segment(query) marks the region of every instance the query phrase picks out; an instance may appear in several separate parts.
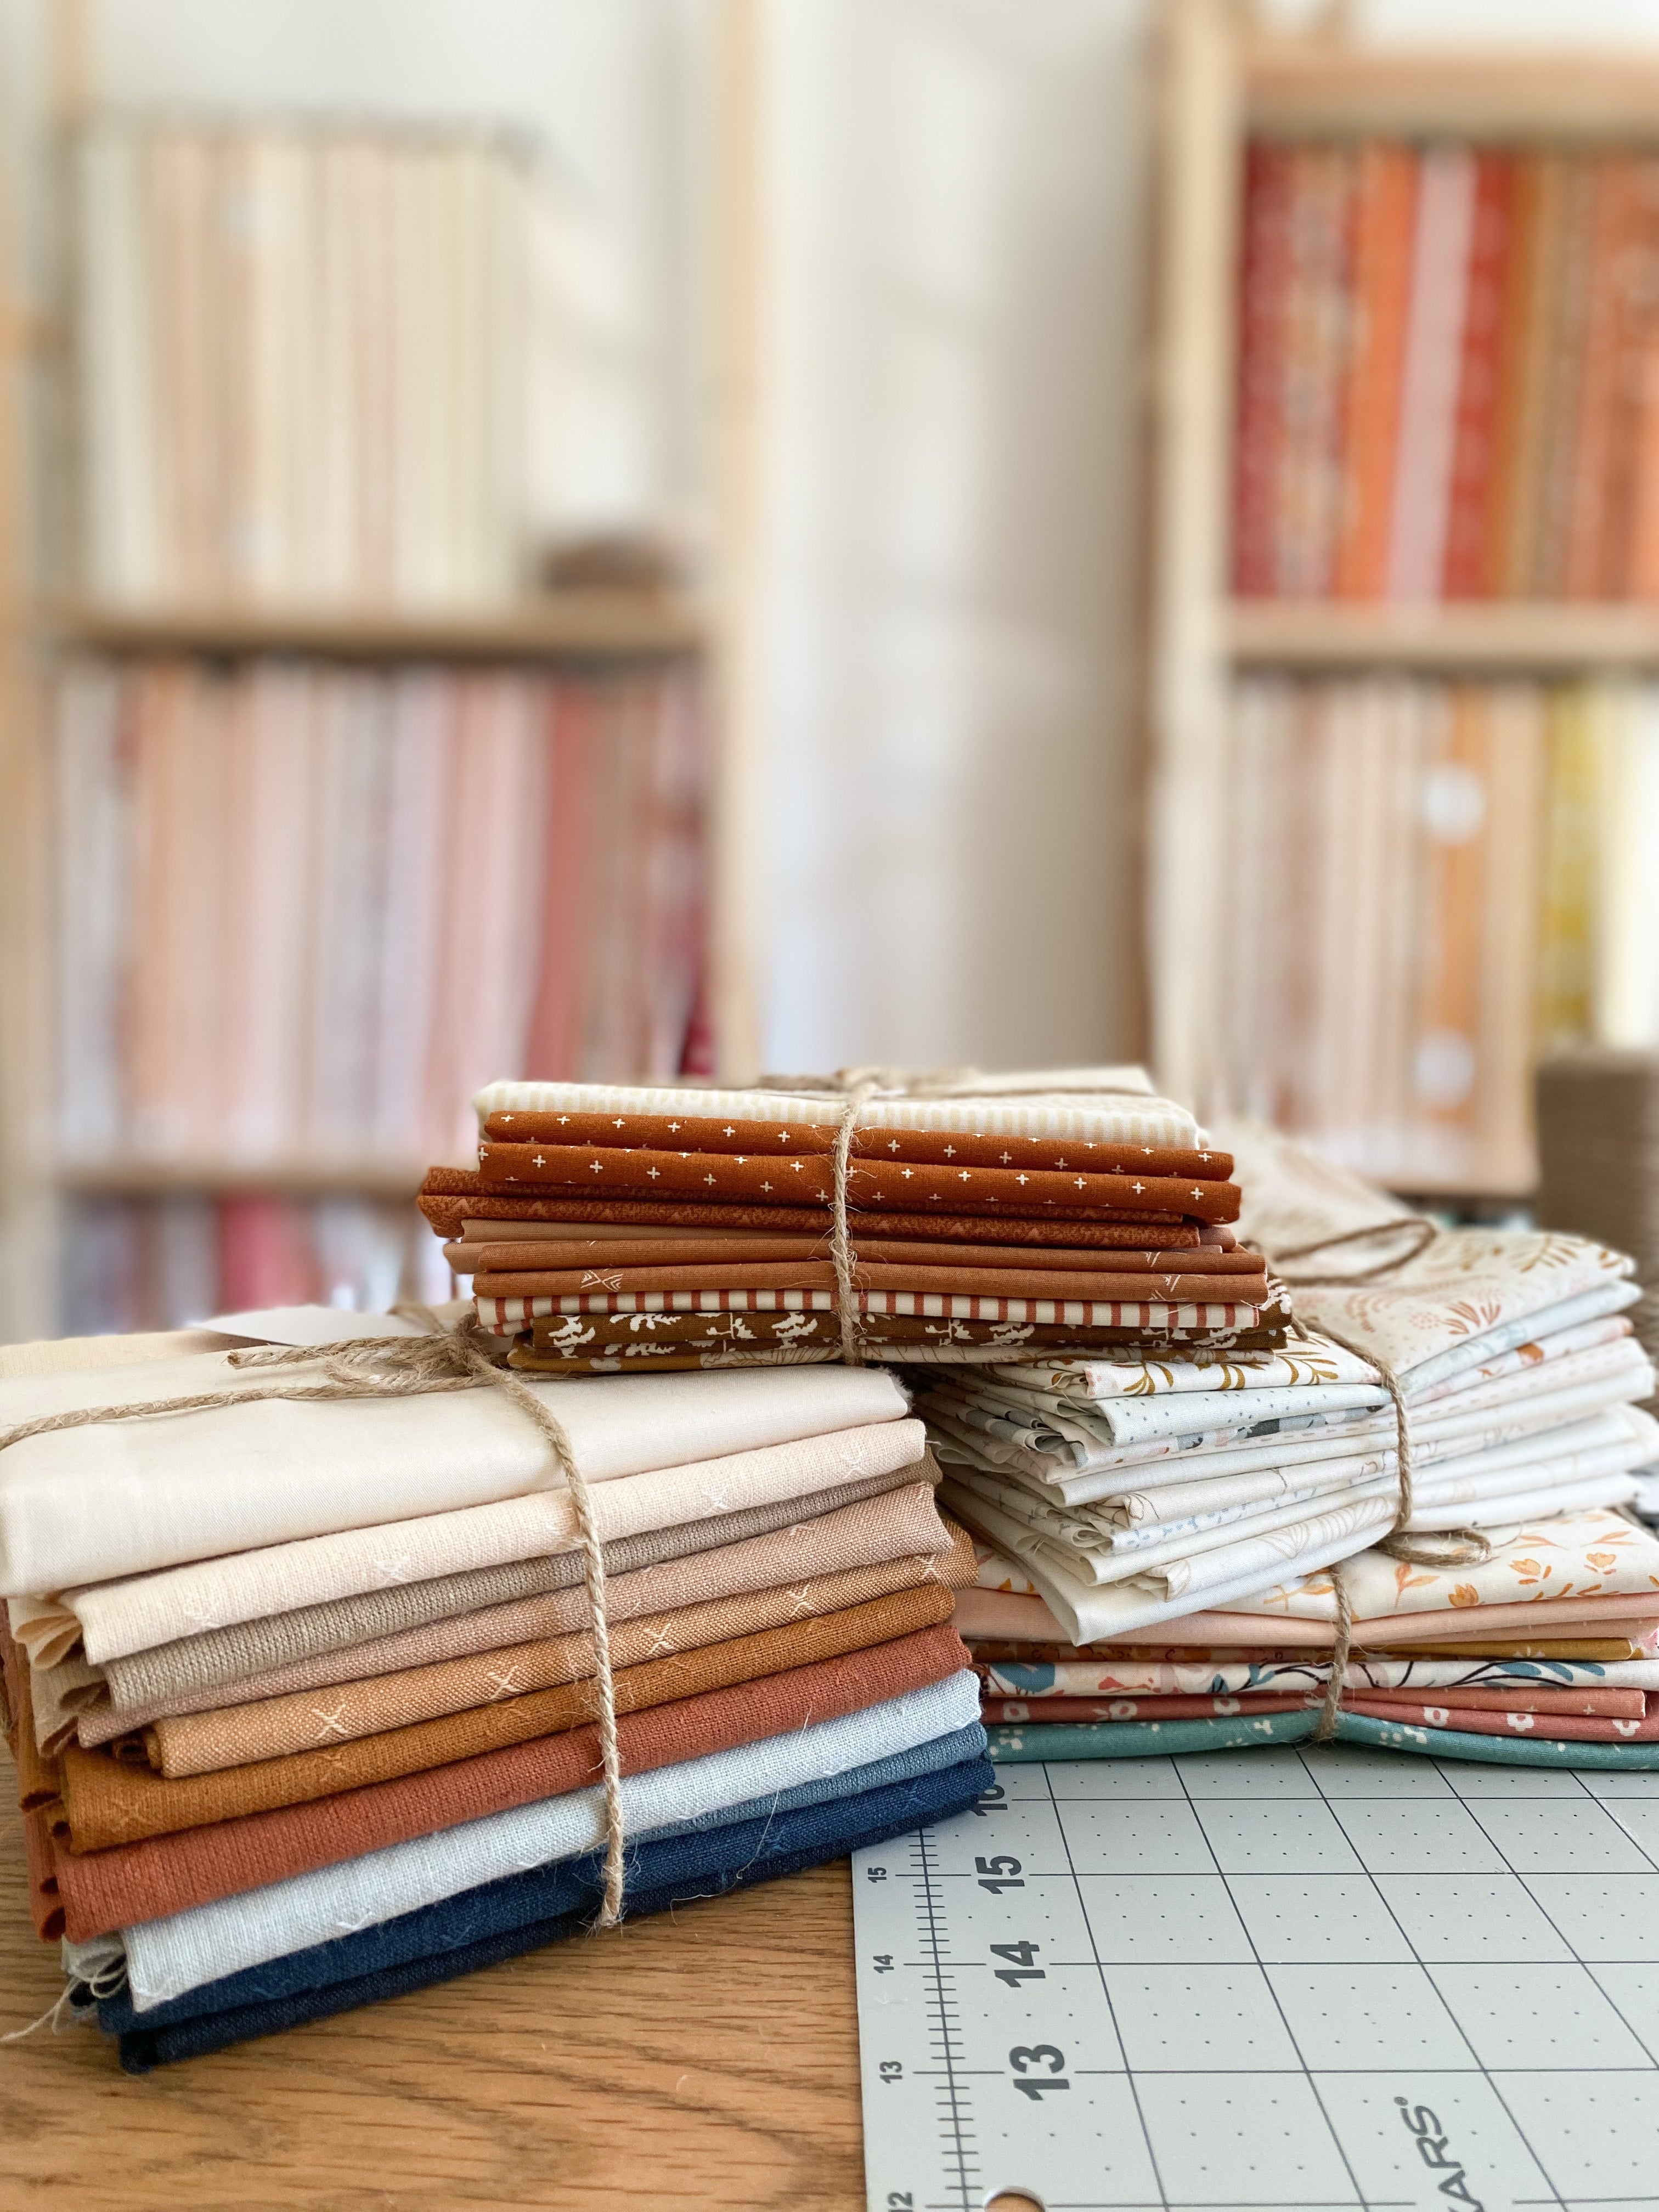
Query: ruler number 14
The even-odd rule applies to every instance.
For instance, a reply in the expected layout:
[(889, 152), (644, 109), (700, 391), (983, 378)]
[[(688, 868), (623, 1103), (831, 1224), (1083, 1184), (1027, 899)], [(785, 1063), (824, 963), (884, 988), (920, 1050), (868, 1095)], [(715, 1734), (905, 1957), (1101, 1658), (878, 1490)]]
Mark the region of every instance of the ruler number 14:
[(1047, 1978), (1045, 1972), (1035, 1964), (1041, 1947), (1029, 1941), (1010, 1943), (997, 1943), (990, 1945), (991, 1954), (1009, 1963), (995, 1971), (995, 1978), (1011, 1988), (1017, 1988), (1024, 1981)]

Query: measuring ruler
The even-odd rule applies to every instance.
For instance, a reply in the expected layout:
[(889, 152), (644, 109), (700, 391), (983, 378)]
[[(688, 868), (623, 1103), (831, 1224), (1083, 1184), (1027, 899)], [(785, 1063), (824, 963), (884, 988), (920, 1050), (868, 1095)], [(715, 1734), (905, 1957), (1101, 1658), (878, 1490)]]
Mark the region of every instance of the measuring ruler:
[(1346, 1747), (1283, 1747), (1188, 1759), (1009, 1765), (968, 1813), (856, 1854), (852, 1867), (867, 2180), (872, 2212), (975, 2212), (1001, 2191), (1026, 2192), (1052, 2212), (1504, 2212), (1598, 2204), (1659, 2212), (1659, 1948), (1647, 1899), (1659, 1889), (1659, 1776), (1493, 1768)]
[[(1097, 1967), (1047, 1963), (1079, 1956), (1048, 1897), (1024, 1872), (1037, 1843), (1020, 1802), (1043, 1769), (1006, 1770), (966, 1814), (857, 1854), (853, 1861), (866, 2175), (872, 2212), (974, 2212), (1001, 2189), (1026, 2189), (1048, 2203), (1098, 2203), (1103, 2159), (1098, 2135), (1120, 2124), (1123, 2069), (1090, 2064), (1092, 2053), (1067, 2033), (1080, 2024), (1067, 1985), (1079, 1974), (1098, 1985)], [(1144, 2203), (1163, 2207), (1156, 2190)]]

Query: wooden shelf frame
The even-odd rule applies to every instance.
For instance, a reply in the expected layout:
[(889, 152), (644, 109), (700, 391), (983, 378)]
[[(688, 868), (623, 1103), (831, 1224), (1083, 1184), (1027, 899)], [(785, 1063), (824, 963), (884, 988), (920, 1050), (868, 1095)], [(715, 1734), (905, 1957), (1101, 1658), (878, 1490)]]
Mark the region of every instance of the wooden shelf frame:
[(562, 592), (502, 609), (456, 610), (283, 608), (234, 605), (145, 608), (70, 602), (43, 610), (40, 629), (58, 646), (120, 655), (169, 653), (235, 657), (277, 653), (354, 659), (396, 660), (637, 659), (698, 653), (706, 642), (709, 623), (699, 602), (687, 593), (588, 591)]
[[(1229, 689), (1238, 670), (1533, 678), (1659, 673), (1659, 607), (1632, 604), (1494, 602), (1409, 605), (1237, 601), (1231, 594), (1236, 289), (1243, 149), (1251, 134), (1304, 140), (1368, 136), (1659, 150), (1659, 55), (1562, 49), (1523, 52), (1367, 45), (1334, 33), (1269, 33), (1249, 25), (1233, 0), (1164, 0), (1157, 22), (1151, 348), (1147, 379), (1148, 582), (1140, 697), (1148, 817), (1143, 957), (1150, 1009), (1148, 1048), (1162, 1088), (1212, 1111), (1206, 1042), (1225, 1019), (1216, 951), (1224, 921), (1218, 901), (1227, 833)], [(1474, 1170), (1468, 1189), (1437, 1189), (1441, 1199), (1525, 1200)]]
[(1659, 605), (1513, 601), (1405, 605), (1314, 601), (1287, 602), (1234, 600), (1225, 609), (1227, 652), (1236, 666), (1340, 672), (1394, 668), (1447, 673), (1567, 675), (1588, 672), (1659, 672)]

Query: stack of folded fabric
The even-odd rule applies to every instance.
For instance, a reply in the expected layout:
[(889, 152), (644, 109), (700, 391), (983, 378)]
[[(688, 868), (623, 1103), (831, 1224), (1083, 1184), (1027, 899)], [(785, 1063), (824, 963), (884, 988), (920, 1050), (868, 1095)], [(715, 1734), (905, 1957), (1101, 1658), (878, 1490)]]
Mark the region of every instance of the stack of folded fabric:
[[(1579, 1238), (1530, 1232), (1438, 1229), (1279, 1139), (1235, 1132), (1249, 1232), (1279, 1263), (1307, 1270), (1296, 1297), (1304, 1334), (1281, 1355), (1057, 1362), (933, 1381), (920, 1403), (951, 1474), (944, 1496), (981, 1539), (979, 1584), (957, 1607), (985, 1682), (987, 1717), (1030, 1745), (1039, 1712), (1048, 1757), (1269, 1740), (1271, 1715), (1305, 1733), (1308, 1701), (1342, 1708), (1339, 1734), (1398, 1726), (1516, 1741), (1641, 1743), (1659, 1613), (1659, 1544), (1623, 1512), (1659, 1454), (1659, 1428), (1637, 1402), (1651, 1395), (1654, 1373), (1626, 1317), (1639, 1295), (1628, 1259)], [(1335, 1617), (1351, 1602), (1356, 1656), (1346, 1662)]]
[[(1388, 1749), (1513, 1764), (1659, 1767), (1659, 1540), (1617, 1512), (1595, 1508), (1505, 1530), (1486, 1560), (1435, 1568), (1401, 1560), (1374, 1547), (1346, 1561), (1340, 1571), (1353, 1621), (1333, 1735)], [(1319, 1728), (1338, 1644), (1338, 1589), (1329, 1571), (1303, 1577), (1231, 1607), (1169, 1622), (1158, 1638), (1079, 1647), (1015, 1565), (981, 1548), (981, 1587), (960, 1594), (957, 1617), (981, 1674), (994, 1760), (1135, 1757), (1305, 1740)]]
[[(890, 1374), (832, 1366), (526, 1384), (563, 1426), (580, 1493), (532, 1418), (489, 1382), (422, 1395), (331, 1399), (338, 1363), (238, 1368), (217, 1352), (0, 1381), (0, 1586), (9, 1595), (3, 1667), (39, 1931), (66, 1938), (69, 1977), (137, 2070), (453, 1977), (589, 1925), (605, 1888), (602, 1700), (579, 1518), (586, 1498), (602, 1553), (625, 1852), (624, 1912), (645, 1912), (815, 1863), (968, 1805), (988, 1781), (975, 1680), (949, 1619), (954, 1589), (972, 1577), (971, 1547), (939, 1518), (922, 1431)], [(228, 1389), (295, 1394), (134, 1416)], [(74, 1412), (87, 1424), (19, 1436), (19, 1427)]]
[[(477, 1170), (433, 1170), (420, 1200), (458, 1274), (470, 1276), (482, 1325), (514, 1340), (514, 1365), (556, 1374), (840, 1358), (849, 1340), (870, 1359), (965, 1362), (1119, 1346), (1268, 1346), (1282, 1342), (1288, 1317), (1258, 1255), (1239, 1245), (1230, 1225), (1239, 1206), (1231, 1165), (1183, 1109), (1156, 1097), (1140, 1071), (1112, 1069), (990, 1079), (959, 1094), (917, 1096), (894, 1087), (854, 1096), (778, 1087), (738, 1092), (544, 1083), (494, 1084), (480, 1094)], [(837, 1266), (837, 1211), (848, 1233)]]

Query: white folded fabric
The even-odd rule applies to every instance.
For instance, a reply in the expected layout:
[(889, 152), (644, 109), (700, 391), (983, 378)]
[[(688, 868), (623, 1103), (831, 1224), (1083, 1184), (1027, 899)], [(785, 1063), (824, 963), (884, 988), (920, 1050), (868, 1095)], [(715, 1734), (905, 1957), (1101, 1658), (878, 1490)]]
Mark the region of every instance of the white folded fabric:
[[(606, 1836), (603, 1791), (590, 1788), (471, 1822), (122, 1931), (133, 2004), (146, 2010), (210, 1981), (416, 1910), (495, 1880), (601, 1847)], [(621, 1785), (627, 1829), (634, 1836), (852, 1769), (952, 1732), (978, 1719), (979, 1680), (965, 1668), (943, 1681), (849, 1715), (737, 1748), (624, 1778)]]
[[(1062, 1139), (1079, 1143), (1133, 1143), (1183, 1149), (1202, 1149), (1207, 1141), (1188, 1109), (1154, 1096), (1147, 1073), (1139, 1067), (1116, 1066), (1041, 1072), (1013, 1079), (977, 1078), (972, 1096), (915, 1097), (896, 1092), (878, 1093), (860, 1104), (858, 1127)], [(833, 1129), (839, 1124), (848, 1103), (843, 1096), (764, 1090), (730, 1091), (544, 1081), (498, 1081), (485, 1086), (472, 1101), (481, 1125), (493, 1113), (630, 1114), (641, 1116), (727, 1117), (811, 1125)], [(1056, 1089), (1042, 1093), (1038, 1087), (1051, 1079)]]
[[(392, 1585), (569, 1550), (580, 1541), (573, 1501), (566, 1491), (543, 1491), (494, 1504), (307, 1539), (68, 1591), (59, 1599), (10, 1600), (11, 1631), (34, 1663), (52, 1664), (83, 1641), (87, 1658), (97, 1663), (208, 1630)], [(890, 1473), (919, 1462), (926, 1440), (920, 1421), (887, 1420), (603, 1482), (593, 1492), (594, 1517), (603, 1541), (786, 1499)], [(641, 1378), (649, 1389), (673, 1377)]]
[[(264, 1545), (563, 1487), (549, 1443), (505, 1393), (482, 1387), (448, 1394), (323, 1403), (274, 1398), (167, 1416), (107, 1422), (30, 1437), (0, 1452), (0, 1595), (47, 1591)], [(611, 1376), (601, 1390), (586, 1380), (532, 1382), (532, 1387), (565, 1425), (583, 1473), (597, 1482), (903, 1416), (908, 1401), (887, 1373), (836, 1366)], [(0, 1431), (58, 1410), (145, 1402), (262, 1380), (213, 1354), (143, 1366), (0, 1382)], [(299, 1387), (325, 1380), (319, 1369), (306, 1364), (280, 1372)]]

